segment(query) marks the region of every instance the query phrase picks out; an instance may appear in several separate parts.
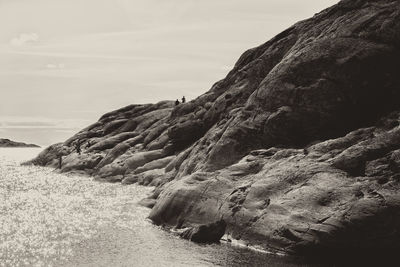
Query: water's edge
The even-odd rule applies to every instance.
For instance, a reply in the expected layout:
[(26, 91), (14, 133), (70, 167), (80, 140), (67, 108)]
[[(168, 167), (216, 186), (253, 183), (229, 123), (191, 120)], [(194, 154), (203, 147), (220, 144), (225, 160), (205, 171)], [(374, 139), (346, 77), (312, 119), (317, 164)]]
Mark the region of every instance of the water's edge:
[(39, 152), (39, 149), (18, 149), (0, 149), (0, 227), (0, 266), (175, 266), (299, 266), (295, 259), (268, 254), (234, 240), (231, 242), (223, 241), (219, 244), (201, 245), (179, 238), (176, 234), (163, 230), (146, 219), (150, 210), (137, 204), (150, 193), (153, 188), (144, 186), (97, 182), (92, 177), (70, 174), (61, 174), (49, 168), (34, 166), (21, 166), (20, 163), (32, 157)]

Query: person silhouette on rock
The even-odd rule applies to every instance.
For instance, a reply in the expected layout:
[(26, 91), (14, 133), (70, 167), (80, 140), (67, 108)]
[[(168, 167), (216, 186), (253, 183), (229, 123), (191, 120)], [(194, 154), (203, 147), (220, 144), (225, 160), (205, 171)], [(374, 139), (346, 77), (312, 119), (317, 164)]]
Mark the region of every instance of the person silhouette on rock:
[(59, 159), (59, 168), (61, 171), (62, 165), (62, 154), (61, 153), (58, 155)]
[(87, 142), (86, 148), (88, 148), (86, 149), (90, 148), (92, 144), (91, 144), (90, 140), (88, 141)]
[(186, 101), (185, 96), (183, 96), (182, 99), (182, 103), (185, 103)]
[(81, 144), (79, 138), (75, 144), (75, 147), (78, 154), (80, 155), (81, 153)]
[(180, 103), (178, 99), (176, 99), (175, 104), (175, 106), (179, 105)]

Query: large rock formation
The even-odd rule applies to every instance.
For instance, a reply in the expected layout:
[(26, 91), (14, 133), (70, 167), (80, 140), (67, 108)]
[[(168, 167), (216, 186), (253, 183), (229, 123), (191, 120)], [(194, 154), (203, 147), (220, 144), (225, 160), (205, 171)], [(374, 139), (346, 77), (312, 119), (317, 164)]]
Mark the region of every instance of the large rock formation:
[[(299, 22), (261, 46), (245, 51), (226, 78), (216, 83), (210, 90), (193, 101), (175, 106), (173, 102), (164, 101), (153, 105), (133, 105), (105, 114), (99, 121), (80, 132), (65, 142), (49, 147), (32, 162), (56, 168), (59, 155), (64, 155), (61, 171), (82, 171), (101, 179), (157, 186), (149, 206), (154, 206), (149, 217), (157, 224), (182, 227), (191, 227), (223, 220), (227, 223), (226, 231), (235, 238), (245, 240), (277, 251), (341, 255), (347, 252), (386, 251), (400, 248), (400, 33), (400, 0), (345, 0), (307, 20)], [(79, 140), (83, 145), (82, 155), (77, 154), (73, 145)]]
[(27, 143), (13, 141), (9, 139), (0, 138), (0, 147), (39, 147), (38, 145), (32, 144), (25, 144)]

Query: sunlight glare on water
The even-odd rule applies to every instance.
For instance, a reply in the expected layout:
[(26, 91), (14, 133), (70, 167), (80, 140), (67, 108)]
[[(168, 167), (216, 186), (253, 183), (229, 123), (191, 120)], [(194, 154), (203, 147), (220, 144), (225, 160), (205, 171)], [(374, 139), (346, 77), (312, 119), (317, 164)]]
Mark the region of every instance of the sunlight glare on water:
[[(131, 206), (135, 209), (145, 209), (136, 205), (137, 201), (144, 197), (150, 189), (142, 187), (94, 182), (89, 177), (68, 176), (55, 173), (53, 169), (32, 166), (24, 167), (19, 166), (20, 162), (34, 157), (40, 151), (36, 149), (9, 148), (0, 150), (0, 245), (1, 266), (28, 265), (42, 266), (50, 263), (54, 260), (61, 261), (66, 260), (71, 256), (74, 245), (93, 236), (99, 228), (104, 228), (111, 224), (116, 224), (121, 227), (131, 227), (131, 219), (136, 220), (138, 213), (132, 214), (132, 209), (125, 208)], [(142, 212), (141, 221), (145, 218), (147, 212)]]
[(0, 266), (149, 266), (299, 266), (290, 260), (224, 244), (200, 245), (180, 238), (153, 225), (146, 218), (151, 210), (137, 205), (138, 201), (147, 196), (151, 188), (134, 185), (124, 185), (98, 182), (89, 177), (59, 174), (52, 169), (33, 166), (20, 166), (21, 162), (31, 159), (41, 151), (36, 148), (1, 148), (0, 153)]

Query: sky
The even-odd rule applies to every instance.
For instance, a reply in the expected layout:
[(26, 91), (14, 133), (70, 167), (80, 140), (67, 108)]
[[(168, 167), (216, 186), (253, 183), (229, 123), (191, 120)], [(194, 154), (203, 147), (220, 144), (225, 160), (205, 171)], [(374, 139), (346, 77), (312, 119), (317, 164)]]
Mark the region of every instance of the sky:
[(263, 43), (296, 22), (310, 17), (325, 8), (335, 4), (337, 0), (147, 0), (0, 0), (0, 137), (44, 145), (64, 141), (82, 128), (96, 121), (104, 113), (130, 104), (150, 103), (168, 99), (174, 100), (183, 96), (190, 100), (209, 90), (213, 83), (225, 77), (236, 61), (245, 50)]

